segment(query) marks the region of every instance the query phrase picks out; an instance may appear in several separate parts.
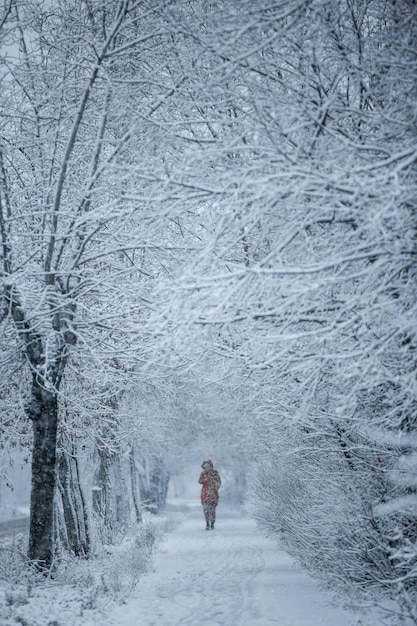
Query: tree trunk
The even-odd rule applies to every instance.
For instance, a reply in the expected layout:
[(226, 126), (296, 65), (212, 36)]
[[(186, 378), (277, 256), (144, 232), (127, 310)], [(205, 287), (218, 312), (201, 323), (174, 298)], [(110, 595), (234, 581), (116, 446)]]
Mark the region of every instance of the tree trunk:
[(165, 507), (169, 481), (169, 475), (166, 470), (165, 465), (162, 459), (158, 458), (151, 461), (145, 458), (144, 462), (145, 474), (139, 474), (139, 479), (141, 500), (145, 509), (155, 514)]
[(93, 507), (96, 517), (97, 528), (101, 541), (105, 544), (112, 544), (114, 539), (116, 523), (115, 514), (115, 500), (114, 491), (111, 478), (111, 460), (109, 455), (106, 450), (98, 449), (99, 461), (99, 468), (96, 477), (96, 485), (94, 489), (94, 494)]
[(138, 482), (138, 472), (135, 461), (134, 447), (132, 445), (129, 456), (129, 461), (131, 481), (132, 496), (135, 514), (136, 520), (138, 524), (142, 522), (142, 516), (140, 498), (140, 492)]
[(62, 502), (63, 514), (66, 530), (66, 538), (67, 548), (73, 552), (76, 556), (88, 556), (90, 549), (90, 542), (87, 513), (81, 486), (77, 459), (74, 448), (71, 455), (64, 449), (60, 450), (58, 462), (58, 486)]
[(48, 571), (52, 565), (53, 557), (53, 528), (54, 496), (56, 481), (56, 454), (58, 411), (58, 399), (56, 390), (46, 391), (35, 380), (32, 387), (32, 403), (27, 410), (32, 420), (33, 428), (32, 477), (30, 512), (30, 528), (28, 557), (41, 571)]

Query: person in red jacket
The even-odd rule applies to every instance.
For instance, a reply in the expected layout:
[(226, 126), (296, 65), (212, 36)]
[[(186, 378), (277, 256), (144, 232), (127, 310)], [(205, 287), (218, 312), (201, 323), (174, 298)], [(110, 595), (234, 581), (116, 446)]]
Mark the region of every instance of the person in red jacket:
[(207, 460), (202, 463), (202, 471), (198, 480), (198, 483), (202, 485), (201, 496), (201, 501), (203, 508), (204, 515), (206, 523), (206, 530), (214, 529), (214, 526), (216, 518), (216, 509), (219, 500), (218, 491), (221, 485), (221, 479), (219, 473), (214, 468), (211, 460)]

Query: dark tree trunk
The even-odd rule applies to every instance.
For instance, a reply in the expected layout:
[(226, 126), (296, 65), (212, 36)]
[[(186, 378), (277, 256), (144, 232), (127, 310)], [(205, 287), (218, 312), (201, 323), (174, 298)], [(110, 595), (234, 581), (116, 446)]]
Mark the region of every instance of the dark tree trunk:
[(88, 556), (90, 549), (90, 542), (87, 513), (86, 508), (85, 501), (80, 482), (78, 463), (74, 448), (70, 454), (65, 449), (61, 449), (59, 453), (58, 464), (58, 487), (62, 502), (63, 514), (66, 530), (66, 547), (77, 556)]
[(165, 507), (168, 488), (169, 480), (169, 476), (164, 465), (162, 461), (158, 460), (157, 464), (152, 473), (151, 478), (151, 488), (152, 498), (156, 506), (156, 511), (160, 511)]
[(58, 409), (58, 400), (56, 390), (48, 391), (42, 388), (35, 380), (32, 387), (31, 404), (27, 411), (32, 420), (33, 428), (32, 477), (30, 513), (30, 528), (28, 557), (41, 570), (48, 571), (52, 565), (53, 557), (53, 529), (54, 497), (56, 482), (56, 456)]
[(94, 499), (94, 507), (98, 529), (102, 542), (106, 544), (111, 544), (114, 538), (116, 525), (115, 497), (111, 477), (111, 460), (109, 455), (106, 450), (98, 449), (99, 461), (99, 468), (96, 477), (96, 483)]
[(125, 525), (128, 518), (129, 508), (129, 501), (128, 488), (126, 488), (125, 479), (123, 474), (120, 455), (114, 455), (112, 458), (112, 471), (114, 478), (114, 491), (116, 507), (116, 521), (119, 528), (124, 525)]
[(142, 522), (142, 516), (140, 498), (140, 493), (138, 481), (138, 472), (135, 461), (134, 447), (132, 445), (130, 452), (129, 459), (131, 482), (132, 496), (135, 514), (136, 520), (138, 524)]

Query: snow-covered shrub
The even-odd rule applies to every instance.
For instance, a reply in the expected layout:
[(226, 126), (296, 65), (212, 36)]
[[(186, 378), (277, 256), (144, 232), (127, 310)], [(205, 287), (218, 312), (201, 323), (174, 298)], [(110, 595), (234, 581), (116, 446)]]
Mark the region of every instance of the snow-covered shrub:
[[(338, 446), (337, 437), (314, 436), (303, 428), (297, 439), (284, 439), (275, 446), (275, 454), (258, 465), (252, 480), (250, 510), (268, 535), (276, 536), (287, 551), (325, 585), (345, 597), (350, 597), (354, 603), (370, 603), (389, 607), (387, 615), (396, 604), (396, 609), (386, 623), (397, 624), (399, 614), (406, 621), (414, 618), (413, 608), (416, 598), (411, 584), (415, 575), (415, 534), (412, 515), (407, 520), (405, 513), (399, 514), (397, 506), (391, 513), (382, 506), (373, 508), (372, 503), (384, 500), (390, 501), (393, 493), (387, 468), (395, 465), (397, 449), (381, 445), (372, 447), (371, 442), (357, 439), (348, 449)], [(406, 556), (406, 544), (410, 548)], [(405, 540), (408, 533), (408, 545)]]
[(159, 533), (158, 526), (150, 520), (141, 525), (136, 534), (127, 538), (119, 547), (109, 546), (106, 549), (106, 553), (105, 558), (101, 557), (102, 563), (102, 569), (101, 584), (104, 591), (116, 597), (131, 590), (136, 584), (140, 576), (148, 570), (151, 556)]
[(60, 559), (54, 566), (53, 576), (49, 578), (27, 567), (27, 558), (15, 548), (0, 546), (0, 594), (4, 599), (0, 604), (0, 624), (13, 624), (17, 622), (34, 626), (48, 626), (56, 620), (56, 624), (74, 623), (74, 619), (87, 620), (93, 612), (103, 612), (112, 604), (124, 601), (144, 573), (149, 570), (153, 551), (165, 528), (165, 519), (159, 519), (157, 523), (152, 520), (147, 520), (139, 527), (131, 528), (129, 534), (117, 545), (102, 547), (89, 559), (62, 554)]
[(16, 583), (20, 583), (24, 580), (28, 580), (33, 576), (33, 572), (28, 566), (28, 560), (26, 552), (27, 547), (23, 535), (19, 533), (11, 540), (6, 539), (0, 542), (0, 579), (8, 582), (12, 584)]

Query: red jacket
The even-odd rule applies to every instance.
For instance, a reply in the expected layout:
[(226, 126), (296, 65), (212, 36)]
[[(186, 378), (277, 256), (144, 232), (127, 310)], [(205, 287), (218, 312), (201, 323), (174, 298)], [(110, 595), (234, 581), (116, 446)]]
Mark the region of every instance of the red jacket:
[(208, 504), (217, 505), (219, 500), (218, 491), (221, 485), (221, 481), (219, 473), (213, 469), (202, 471), (197, 483), (202, 484), (201, 497), (201, 504), (207, 503)]

